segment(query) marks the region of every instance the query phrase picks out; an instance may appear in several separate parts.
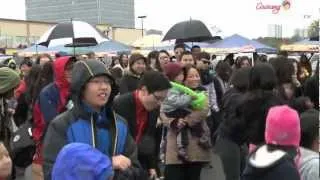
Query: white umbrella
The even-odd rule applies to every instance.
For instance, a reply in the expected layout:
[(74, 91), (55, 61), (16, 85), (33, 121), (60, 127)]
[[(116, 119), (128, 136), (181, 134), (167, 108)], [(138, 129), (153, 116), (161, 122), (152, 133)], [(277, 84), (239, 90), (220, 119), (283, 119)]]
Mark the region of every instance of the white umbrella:
[(104, 35), (102, 34), (95, 28), (89, 24), (85, 22), (81, 21), (72, 21), (68, 23), (61, 23), (56, 25), (51, 28), (42, 36), (38, 42), (39, 45), (43, 45), (49, 47), (60, 45), (72, 44), (76, 46), (85, 46), (96, 45), (104, 41)]

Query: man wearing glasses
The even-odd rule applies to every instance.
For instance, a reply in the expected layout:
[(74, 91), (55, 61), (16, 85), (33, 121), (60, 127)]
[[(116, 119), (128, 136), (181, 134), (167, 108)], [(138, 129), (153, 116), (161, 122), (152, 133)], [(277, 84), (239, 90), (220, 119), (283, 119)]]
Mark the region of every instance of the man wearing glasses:
[(169, 80), (160, 72), (151, 71), (144, 74), (140, 81), (138, 90), (130, 93), (124, 94), (115, 99), (113, 107), (114, 109), (119, 115), (124, 117), (128, 122), (129, 131), (138, 145), (138, 158), (143, 168), (148, 171), (151, 178), (156, 178), (157, 176), (156, 170), (157, 164), (157, 158), (156, 149), (158, 145), (156, 142), (156, 127), (157, 119), (159, 115), (159, 108), (161, 104), (165, 99), (167, 95), (168, 91), (171, 87)]

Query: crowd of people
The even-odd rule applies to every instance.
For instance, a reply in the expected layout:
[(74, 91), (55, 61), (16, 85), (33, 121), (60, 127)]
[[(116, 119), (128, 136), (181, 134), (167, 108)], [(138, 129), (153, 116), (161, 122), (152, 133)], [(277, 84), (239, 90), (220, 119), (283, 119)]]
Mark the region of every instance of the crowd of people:
[[(183, 44), (177, 44), (174, 49), (174, 57), (164, 50), (152, 52), (146, 57), (141, 54), (122, 54), (118, 57), (114, 57), (109, 65), (91, 56), (85, 59), (58, 54), (54, 59), (46, 54), (39, 55), (36, 60), (25, 58), (20, 64), (15, 66), (4, 64), (0, 66), (0, 179), (16, 179), (19, 171), (31, 168), (33, 180), (64, 180), (89, 179), (140, 180), (155, 179), (176, 180), (204, 180), (208, 179), (243, 180), (274, 180), (278, 179), (303, 180), (315, 180), (319, 178), (319, 62), (314, 74), (307, 56), (302, 55), (300, 61), (288, 58), (285, 53), (269, 60), (264, 56), (255, 54), (252, 59), (246, 56), (241, 56), (234, 59), (234, 54), (229, 54), (224, 60), (218, 61), (215, 56), (202, 51), (199, 46), (195, 46), (188, 52)], [(22, 133), (32, 128), (32, 133)]]

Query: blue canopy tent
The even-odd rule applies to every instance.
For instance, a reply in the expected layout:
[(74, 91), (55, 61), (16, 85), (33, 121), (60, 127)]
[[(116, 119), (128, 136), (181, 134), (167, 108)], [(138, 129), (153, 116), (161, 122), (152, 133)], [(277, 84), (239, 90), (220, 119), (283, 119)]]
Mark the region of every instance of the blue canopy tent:
[(218, 52), (220, 48), (223, 51), (228, 52), (228, 49), (235, 51), (242, 52), (249, 52), (268, 53), (276, 53), (277, 49), (272, 47), (270, 47), (261, 43), (244, 37), (237, 34), (235, 34), (215, 43), (207, 45), (205, 48), (212, 48), (217, 50)]
[(67, 47), (64, 45), (58, 45), (60, 46), (56, 46), (48, 48), (48, 51), (55, 52), (61, 52), (65, 53), (69, 55), (79, 55), (86, 54), (92, 52), (93, 52), (93, 50), (95, 46), (81, 47)]
[(106, 41), (102, 42), (96, 46), (92, 47), (92, 50), (95, 52), (118, 52), (129, 52), (131, 51), (131, 47), (127, 45), (117, 41), (111, 40)]
[(44, 46), (38, 45), (33, 45), (29, 47), (19, 51), (18, 54), (20, 56), (27, 56), (27, 55), (31, 56), (35, 54), (39, 54), (48, 52), (48, 48)]

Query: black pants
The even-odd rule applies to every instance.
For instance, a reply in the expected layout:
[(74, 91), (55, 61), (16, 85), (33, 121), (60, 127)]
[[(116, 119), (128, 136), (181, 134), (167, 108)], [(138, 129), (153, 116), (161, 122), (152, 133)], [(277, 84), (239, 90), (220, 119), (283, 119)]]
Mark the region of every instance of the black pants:
[(200, 175), (203, 164), (204, 163), (191, 163), (189, 164), (170, 165), (166, 165), (165, 170), (165, 180), (200, 180)]

